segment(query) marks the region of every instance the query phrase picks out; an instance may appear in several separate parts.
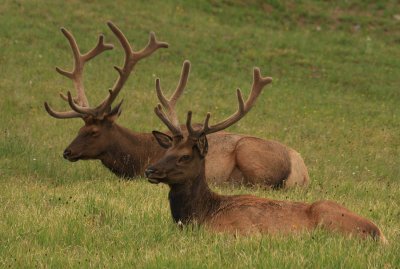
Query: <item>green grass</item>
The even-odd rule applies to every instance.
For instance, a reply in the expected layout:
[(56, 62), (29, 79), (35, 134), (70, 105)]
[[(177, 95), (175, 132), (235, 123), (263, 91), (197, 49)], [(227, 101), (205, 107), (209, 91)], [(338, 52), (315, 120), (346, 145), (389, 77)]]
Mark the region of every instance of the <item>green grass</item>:
[[(105, 267), (148, 268), (192, 267), (327, 268), (400, 268), (400, 156), (400, 22), (398, 18), (400, 7), (397, 1), (190, 1), (84, 1), (5, 1), (0, 4), (0, 113), (0, 268), (44, 267), (59, 268)], [(123, 113), (118, 122), (137, 131), (147, 132), (166, 129), (151, 111), (157, 101), (154, 92), (154, 79), (159, 76), (164, 89), (171, 92), (176, 85), (183, 59), (192, 61), (192, 71), (186, 93), (179, 107), (180, 115), (192, 108), (196, 120), (202, 120), (207, 111), (212, 111), (214, 120), (222, 119), (235, 109), (235, 88), (239, 87), (248, 94), (253, 66), (261, 67), (262, 74), (274, 77), (273, 85), (268, 86), (254, 109), (230, 130), (280, 141), (300, 151), (308, 166), (312, 182), (310, 188), (277, 191), (213, 186), (221, 194), (251, 193), (263, 197), (310, 202), (321, 199), (332, 199), (371, 219), (380, 226), (391, 244), (384, 247), (371, 242), (345, 238), (320, 231), (290, 237), (268, 236), (246, 238), (212, 234), (195, 228), (181, 231), (172, 223), (167, 200), (168, 187), (148, 184), (144, 179), (128, 182), (119, 180), (97, 161), (70, 163), (62, 159), (62, 151), (74, 137), (82, 123), (78, 120), (57, 120), (48, 116), (42, 104), (47, 99), (55, 108), (69, 108), (57, 95), (72, 88), (71, 82), (56, 73), (53, 67), (72, 68), (71, 53), (59, 27), (63, 26), (72, 31), (84, 52), (93, 46), (99, 33), (104, 33), (107, 40), (117, 45), (114, 51), (108, 52), (89, 63), (85, 71), (85, 86), (91, 105), (103, 99), (117, 76), (111, 66), (122, 63), (123, 53), (105, 23), (108, 19), (114, 21), (137, 48), (145, 46), (149, 30), (155, 31), (159, 40), (170, 42), (170, 49), (160, 51), (139, 64), (121, 94), (125, 100)]]

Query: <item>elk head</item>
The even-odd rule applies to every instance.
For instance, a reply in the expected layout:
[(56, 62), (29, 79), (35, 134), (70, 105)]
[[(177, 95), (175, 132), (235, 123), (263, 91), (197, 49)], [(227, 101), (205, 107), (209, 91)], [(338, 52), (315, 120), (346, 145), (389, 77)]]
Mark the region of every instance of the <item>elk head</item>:
[[(183, 134), (176, 115), (174, 106), (170, 106), (162, 94), (158, 79), (156, 84), (157, 94), (161, 102), (155, 109), (156, 114), (168, 128), (171, 132), (172, 136), (153, 130), (153, 134), (160, 145), (168, 150), (163, 157), (156, 163), (148, 167), (145, 173), (151, 183), (157, 184), (161, 182), (171, 185), (184, 183), (199, 176), (204, 175), (205, 165), (205, 160), (208, 150), (208, 144), (206, 135), (226, 129), (241, 119), (251, 108), (254, 105), (264, 86), (271, 82), (273, 78), (267, 77), (261, 77), (259, 68), (254, 68), (252, 89), (248, 99), (244, 102), (240, 89), (237, 89), (238, 106), (238, 110), (228, 118), (214, 125), (209, 125), (211, 114), (208, 112), (203, 125), (194, 127), (191, 122), (192, 118), (192, 112), (188, 111), (186, 125), (188, 135)], [(166, 109), (167, 113), (163, 112), (163, 107)]]
[(72, 80), (78, 95), (74, 98), (69, 91), (66, 95), (60, 93), (61, 98), (69, 103), (72, 111), (58, 112), (53, 110), (47, 102), (44, 103), (45, 109), (51, 116), (59, 119), (76, 118), (82, 118), (85, 124), (79, 131), (77, 136), (73, 141), (65, 150), (63, 156), (70, 161), (76, 161), (80, 159), (95, 159), (107, 148), (107, 144), (112, 141), (113, 135), (114, 124), (121, 112), (121, 107), (122, 101), (112, 109), (112, 104), (118, 95), (138, 61), (150, 55), (158, 49), (168, 47), (167, 43), (157, 41), (154, 32), (150, 33), (149, 41), (145, 48), (139, 51), (134, 51), (127, 39), (118, 27), (111, 22), (106, 23), (119, 41), (125, 53), (125, 59), (122, 67), (114, 66), (119, 75), (108, 95), (100, 104), (95, 107), (90, 107), (85, 92), (83, 84), (83, 71), (85, 63), (106, 50), (112, 49), (113, 45), (104, 43), (104, 36), (100, 35), (98, 43), (95, 48), (84, 54), (81, 53), (73, 35), (64, 28), (60, 29), (68, 40), (72, 50), (74, 58), (74, 67), (71, 72), (65, 71), (57, 67), (56, 71), (62, 75)]

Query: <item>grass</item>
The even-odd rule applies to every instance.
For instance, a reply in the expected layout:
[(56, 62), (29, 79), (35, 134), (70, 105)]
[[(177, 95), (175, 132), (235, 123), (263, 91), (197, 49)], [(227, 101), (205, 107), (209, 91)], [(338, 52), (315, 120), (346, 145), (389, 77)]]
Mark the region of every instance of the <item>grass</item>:
[[(0, 143), (0, 268), (128, 267), (185, 267), (372, 268), (400, 268), (400, 182), (399, 154), (400, 150), (400, 71), (399, 6), (397, 1), (214, 1), (87, 1), (29, 1), (5, 0), (0, 5), (0, 92), (1, 131)], [(156, 100), (154, 92), (154, 77), (160, 77), (163, 87), (170, 92), (176, 86), (183, 59), (192, 60), (192, 70), (187, 91), (179, 106), (180, 116), (190, 108), (195, 111), (195, 119), (200, 121), (207, 111), (212, 111), (215, 121), (229, 115), (235, 107), (235, 88), (239, 87), (248, 94), (251, 81), (251, 67), (260, 66), (262, 74), (274, 77), (273, 85), (268, 87), (252, 112), (229, 130), (281, 141), (299, 151), (308, 165), (312, 182), (310, 188), (277, 191), (213, 186), (219, 193), (250, 193), (264, 197), (312, 202), (321, 199), (332, 199), (371, 219), (380, 226), (390, 242), (389, 246), (384, 247), (369, 241), (362, 242), (318, 231), (308, 234), (287, 237), (271, 236), (245, 238), (211, 234), (196, 228), (181, 231), (172, 223), (167, 202), (168, 187), (148, 184), (145, 180), (120, 181), (97, 161), (66, 162), (60, 155), (83, 123), (79, 120), (57, 120), (48, 116), (42, 104), (47, 99), (55, 108), (68, 108), (58, 97), (58, 92), (71, 89), (71, 82), (54, 72), (54, 66), (71, 68), (71, 54), (66, 41), (58, 29), (63, 26), (72, 31), (83, 51), (94, 46), (98, 33), (104, 33), (109, 42), (118, 44), (104, 23), (111, 19), (121, 28), (137, 49), (145, 45), (149, 30), (155, 31), (159, 39), (170, 43), (170, 48), (159, 52), (139, 64), (121, 94), (125, 100), (123, 113), (118, 122), (137, 131), (147, 132), (166, 129), (151, 112)], [(122, 50), (117, 46), (115, 50), (102, 55), (89, 64), (85, 71), (85, 85), (92, 105), (102, 100), (117, 76), (111, 65), (122, 63)]]

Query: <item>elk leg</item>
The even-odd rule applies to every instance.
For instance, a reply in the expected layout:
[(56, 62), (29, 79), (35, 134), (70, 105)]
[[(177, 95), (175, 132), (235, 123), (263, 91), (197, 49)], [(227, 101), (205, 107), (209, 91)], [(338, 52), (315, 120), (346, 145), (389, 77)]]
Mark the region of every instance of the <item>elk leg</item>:
[(329, 231), (336, 231), (340, 232), (344, 234), (351, 234), (359, 236), (363, 238), (371, 237), (376, 240), (378, 239), (384, 241), (386, 240), (383, 235), (379, 229), (375, 224), (368, 220), (362, 217), (357, 215), (351, 211), (344, 207), (334, 202), (330, 201), (319, 201), (312, 204), (310, 208), (310, 214), (314, 219), (316, 224)]

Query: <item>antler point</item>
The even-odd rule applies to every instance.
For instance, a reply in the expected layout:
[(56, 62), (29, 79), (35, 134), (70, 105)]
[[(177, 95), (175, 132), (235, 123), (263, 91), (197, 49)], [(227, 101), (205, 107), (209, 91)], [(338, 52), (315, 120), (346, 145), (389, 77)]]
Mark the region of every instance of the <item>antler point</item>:
[(185, 68), (190, 68), (191, 64), (192, 63), (188, 60), (185, 60), (183, 64), (184, 68), (187, 69)]

